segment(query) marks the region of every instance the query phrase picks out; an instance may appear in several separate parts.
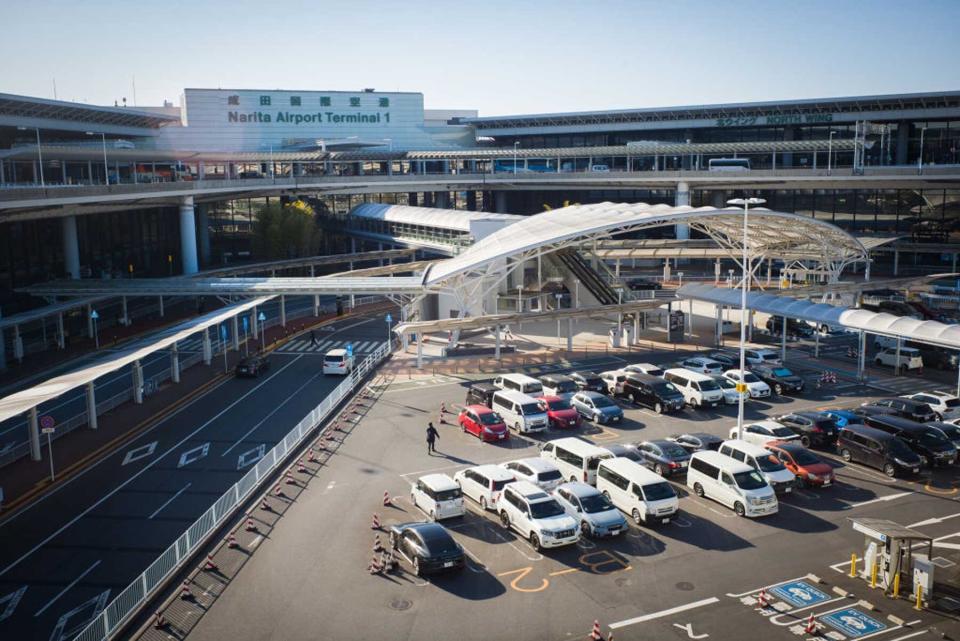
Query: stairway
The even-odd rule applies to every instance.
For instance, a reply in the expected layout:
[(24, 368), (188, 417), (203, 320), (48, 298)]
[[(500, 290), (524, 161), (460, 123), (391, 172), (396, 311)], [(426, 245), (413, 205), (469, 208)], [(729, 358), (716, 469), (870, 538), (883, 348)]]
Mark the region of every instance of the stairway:
[(603, 305), (610, 305), (617, 304), (619, 299), (616, 291), (585, 261), (575, 249), (562, 249), (557, 251), (553, 255), (559, 262), (572, 276), (580, 281), (581, 285), (587, 289), (598, 302)]

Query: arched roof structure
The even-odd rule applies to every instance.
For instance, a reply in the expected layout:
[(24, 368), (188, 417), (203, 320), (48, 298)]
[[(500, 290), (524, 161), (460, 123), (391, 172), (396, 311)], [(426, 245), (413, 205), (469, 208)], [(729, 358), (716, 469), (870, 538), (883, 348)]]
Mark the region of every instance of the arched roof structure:
[[(438, 286), (451, 283), (454, 279), (483, 274), (495, 263), (506, 258), (524, 259), (537, 253), (548, 253), (569, 246), (606, 238), (620, 233), (661, 226), (683, 224), (702, 232), (730, 251), (730, 258), (738, 259), (742, 249), (743, 209), (726, 208), (653, 205), (642, 203), (606, 203), (574, 205), (527, 217), (482, 239), (455, 257), (435, 264), (424, 274), (424, 286)], [(814, 262), (838, 274), (846, 264), (867, 260), (867, 251), (857, 239), (830, 223), (805, 216), (753, 207), (749, 214), (747, 245), (752, 259), (781, 258)]]

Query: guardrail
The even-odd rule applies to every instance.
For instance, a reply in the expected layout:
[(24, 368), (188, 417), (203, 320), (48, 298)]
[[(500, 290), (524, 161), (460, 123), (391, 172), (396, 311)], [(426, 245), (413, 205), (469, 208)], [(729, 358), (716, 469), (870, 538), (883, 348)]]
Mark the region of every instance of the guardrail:
[(233, 512), (235, 508), (246, 500), (264, 479), (268, 477), (303, 440), (327, 418), (342, 400), (350, 394), (374, 367), (390, 354), (390, 344), (385, 342), (372, 354), (364, 359), (339, 386), (308, 414), (242, 478), (232, 486), (141, 574), (110, 603), (75, 637), (75, 641), (103, 641), (112, 637), (165, 581), (179, 570)]

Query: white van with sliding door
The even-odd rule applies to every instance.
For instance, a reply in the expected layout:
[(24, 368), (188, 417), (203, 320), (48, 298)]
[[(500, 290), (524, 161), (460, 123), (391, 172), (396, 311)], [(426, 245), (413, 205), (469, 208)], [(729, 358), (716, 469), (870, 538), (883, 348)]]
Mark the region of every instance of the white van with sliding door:
[(540, 457), (553, 461), (565, 478), (571, 482), (580, 481), (592, 485), (596, 485), (596, 473), (600, 461), (614, 457), (611, 453), (591, 443), (575, 437), (567, 437), (553, 440), (541, 445)]
[(746, 464), (714, 451), (698, 451), (692, 455), (688, 469), (686, 483), (699, 498), (707, 497), (733, 509), (738, 516), (756, 517), (778, 513), (778, 503), (775, 492), (759, 472)]
[(693, 409), (707, 407), (714, 408), (723, 403), (723, 391), (712, 377), (708, 375), (682, 368), (675, 368), (664, 371), (664, 379), (674, 384), (682, 394), (686, 403)]
[(542, 408), (537, 399), (520, 392), (512, 390), (501, 390), (494, 394), (491, 401), (491, 409), (500, 414), (508, 428), (513, 428), (519, 433), (539, 432), (548, 430), (548, 415)]
[(543, 387), (540, 381), (532, 377), (522, 374), (503, 374), (494, 378), (493, 385), (501, 389), (516, 391), (534, 397), (539, 397), (544, 396)]
[(445, 474), (428, 474), (419, 478), (411, 485), (411, 502), (429, 516), (433, 520), (462, 516), (466, 513), (461, 487), (451, 478)]
[(679, 510), (679, 501), (676, 493), (671, 484), (641, 464), (626, 458), (617, 457), (600, 461), (597, 472), (597, 487), (619, 510), (632, 517), (637, 525), (643, 524), (668, 523)]
[(336, 375), (348, 375), (354, 367), (354, 357), (348, 354), (345, 349), (340, 348), (328, 351), (324, 357), (322, 367), (322, 373), (325, 375), (335, 374)]

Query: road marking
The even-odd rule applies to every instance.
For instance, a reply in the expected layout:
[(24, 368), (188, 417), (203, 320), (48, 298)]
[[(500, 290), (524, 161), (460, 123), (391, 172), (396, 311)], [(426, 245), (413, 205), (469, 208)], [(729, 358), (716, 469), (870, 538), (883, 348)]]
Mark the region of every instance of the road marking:
[(609, 629), (617, 629), (636, 624), (672, 615), (719, 602), (719, 598), (711, 597), (705, 599), (668, 609), (609, 624)]
[[(914, 632), (891, 639), (888, 641), (902, 641), (924, 634), (928, 633), (928, 630), (920, 630)], [(896, 628), (892, 628), (890, 631), (901, 628), (901, 626), (897, 626)]]
[[(828, 600), (822, 601), (806, 606), (796, 608), (787, 612), (774, 615), (770, 618), (770, 622), (778, 626), (785, 627), (796, 623), (796, 618), (792, 616), (798, 612), (814, 608), (825, 606), (831, 603), (846, 600), (847, 596), (840, 596)], [(793, 618), (782, 623), (775, 620), (782, 616), (789, 616)]]
[(578, 572), (581, 570), (578, 568), (572, 568), (553, 572), (548, 574), (548, 576), (558, 576), (567, 574), (572, 573)]
[(678, 623), (674, 623), (673, 626), (687, 632), (688, 638), (696, 640), (706, 638), (710, 636), (710, 635), (706, 633), (700, 634), (695, 634), (693, 630), (693, 624), (689, 623), (682, 625)]
[(727, 593), (726, 596), (733, 598), (739, 599), (739, 598), (755, 594), (763, 590), (768, 590), (777, 586), (802, 580), (808, 577), (806, 575), (777, 582), (769, 585), (763, 586), (738, 594)]
[(852, 509), (872, 504), (891, 501), (915, 494), (912, 492), (902, 492), (898, 493), (887, 495), (873, 499), (847, 505), (847, 509)]
[(263, 537), (263, 536), (258, 534), (251, 542), (250, 545), (251, 550), (257, 546), (258, 546), (261, 541), (262, 543)]
[(151, 443), (135, 448), (128, 451), (121, 465), (125, 466), (130, 463), (136, 461), (152, 454), (158, 444), (158, 440)]
[[(948, 496), (956, 494), (960, 491), (957, 487), (945, 490), (940, 489), (931, 487), (930, 482), (929, 482), (924, 485), (924, 489), (928, 492), (939, 495), (944, 495)], [(952, 483), (956, 486), (956, 480)]]
[(533, 593), (545, 590), (550, 584), (549, 580), (545, 579), (541, 579), (541, 583), (539, 587), (533, 588), (524, 588), (517, 585), (519, 581), (526, 577), (532, 570), (532, 566), (528, 566), (516, 570), (501, 572), (496, 576), (501, 577), (508, 576), (514, 574), (519, 574), (509, 584), (511, 588), (519, 592), (528, 593)]
[(180, 468), (190, 464), (208, 455), (210, 444), (211, 443), (207, 442), (183, 453), (180, 458), (177, 467)]
[[(0, 571), (0, 577), (13, 569), (38, 550), (109, 499), (150, 469), (166, 456), (187, 442), (249, 396), (255, 393), (264, 385), (300, 359), (297, 357), (278, 370), (271, 376), (252, 388), (195, 430), (183, 438), (163, 453), (127, 479), (105, 494), (94, 503), (34, 546), (28, 551), (9, 564)], [(175, 415), (187, 406), (178, 409)]]
[(0, 612), (0, 622), (12, 615), (28, 586), (26, 584), (14, 592), (12, 592), (0, 599), (0, 605), (6, 603), (6, 607)]
[(914, 523), (905, 527), (910, 528), (923, 527), (929, 525), (937, 524), (941, 523), (946, 520), (958, 517), (960, 517), (960, 513), (956, 513), (958, 514), (954, 514), (938, 518), (936, 517)]
[(262, 459), (265, 454), (265, 444), (260, 444), (260, 445), (239, 455), (238, 457), (237, 470), (240, 470)]
[(50, 600), (50, 601), (34, 614), (34, 617), (38, 617), (52, 605), (61, 597), (101, 563), (101, 560), (97, 560), (86, 570), (64, 588)]
[(177, 492), (152, 513), (148, 518), (148, 520), (151, 520), (160, 512), (174, 500), (191, 486), (192, 483), (188, 482), (182, 489)]
[[(80, 632), (83, 626), (94, 618), (102, 611), (111, 592), (109, 589), (103, 592), (99, 595), (91, 598), (60, 617), (50, 637), (50, 641), (61, 641), (65, 636), (72, 638), (76, 633)], [(91, 606), (93, 606), (93, 611), (90, 617), (86, 618), (83, 623), (68, 632), (63, 631), (70, 618)]]

